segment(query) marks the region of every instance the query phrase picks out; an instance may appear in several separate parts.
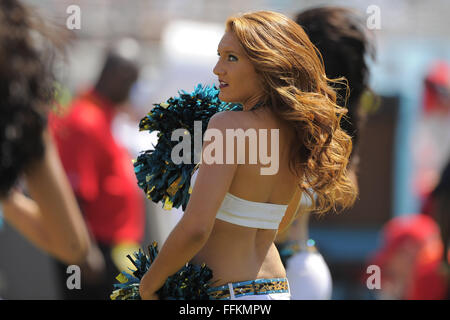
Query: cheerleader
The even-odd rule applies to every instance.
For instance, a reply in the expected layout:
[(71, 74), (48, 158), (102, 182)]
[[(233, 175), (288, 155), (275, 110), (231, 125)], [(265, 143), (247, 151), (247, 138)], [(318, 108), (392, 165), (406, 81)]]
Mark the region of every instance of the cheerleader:
[[(326, 212), (334, 208), (348, 208), (355, 201), (357, 190), (347, 173), (347, 166), (352, 147), (351, 139), (340, 127), (340, 120), (347, 110), (336, 104), (336, 93), (328, 84), (339, 82), (327, 78), (317, 51), (300, 26), (282, 14), (266, 11), (262, 11), (232, 17), (227, 20), (225, 33), (218, 47), (218, 61), (213, 71), (219, 79), (219, 99), (226, 102), (241, 103), (242, 111), (218, 112), (208, 122), (209, 137), (204, 139), (201, 164), (192, 177), (192, 191), (183, 217), (171, 233), (140, 282), (139, 295), (145, 299), (158, 299), (158, 292), (169, 278), (189, 262), (196, 265), (206, 264), (212, 271), (212, 286), (208, 290), (210, 299), (290, 299), (290, 290), (284, 267), (274, 243), (277, 232), (285, 228), (292, 221), (292, 215), (285, 215), (286, 210), (296, 192), (304, 193), (307, 198), (317, 197), (312, 207), (319, 212)], [(257, 142), (278, 157), (274, 174), (260, 174), (268, 164), (258, 159), (256, 165), (247, 160), (238, 162), (237, 152), (230, 154), (223, 143), (221, 148), (210, 135), (226, 137), (228, 130), (266, 130), (271, 136)], [(244, 155), (252, 156), (250, 145), (246, 144)], [(272, 140), (272, 129), (277, 131)]]

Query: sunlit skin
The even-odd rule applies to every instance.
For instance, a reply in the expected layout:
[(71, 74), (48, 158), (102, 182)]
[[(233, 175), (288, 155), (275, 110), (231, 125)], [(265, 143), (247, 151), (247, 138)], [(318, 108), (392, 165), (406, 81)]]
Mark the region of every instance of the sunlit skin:
[(262, 88), (259, 77), (233, 32), (229, 31), (225, 33), (218, 46), (218, 53), (219, 59), (213, 71), (218, 77), (220, 88), (219, 99), (226, 102), (242, 103), (245, 112), (255, 105), (262, 94)]
[(17, 190), (13, 190), (7, 199), (0, 199), (2, 203), (6, 221), (35, 245), (67, 265), (84, 263), (89, 254), (96, 254), (98, 249), (91, 244), (88, 231), (66, 175), (61, 164), (55, 144), (49, 132), (45, 131), (42, 138), (45, 145), (45, 153), (42, 159), (35, 161), (31, 170), (26, 171), (24, 176), (31, 199)]
[[(263, 108), (249, 111), (259, 100), (262, 93), (262, 87), (256, 71), (233, 34), (226, 32), (218, 47), (219, 59), (213, 71), (221, 82), (219, 99), (226, 102), (235, 102), (243, 104), (244, 112), (221, 112), (214, 115), (208, 123), (208, 129), (218, 129), (224, 137), (227, 129), (280, 129), (280, 169), (276, 175), (260, 175), (261, 164), (222, 164), (201, 162), (195, 184), (183, 217), (172, 231), (163, 245), (157, 257), (140, 283), (140, 294), (143, 299), (158, 299), (156, 292), (163, 284), (169, 276), (176, 272), (189, 261), (194, 264), (206, 263), (213, 271), (213, 282), (217, 285), (232, 282), (263, 278), (283, 278), (286, 274), (278, 253), (273, 242), (278, 230), (249, 228), (216, 219), (216, 215), (227, 192), (246, 200), (264, 203), (285, 204), (289, 203), (296, 190), (296, 178), (288, 168), (288, 152), (293, 134), (291, 128), (274, 117), (269, 109)], [(285, 215), (279, 227), (284, 228), (292, 218), (292, 213)], [(203, 150), (212, 142), (204, 141)], [(222, 151), (226, 158), (226, 148)], [(247, 143), (245, 153), (249, 152)]]

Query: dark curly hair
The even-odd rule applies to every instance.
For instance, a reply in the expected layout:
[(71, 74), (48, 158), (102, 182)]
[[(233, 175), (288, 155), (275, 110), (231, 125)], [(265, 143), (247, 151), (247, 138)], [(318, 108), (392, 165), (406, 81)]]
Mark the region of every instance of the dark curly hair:
[(369, 73), (365, 57), (375, 58), (375, 49), (368, 36), (364, 21), (355, 11), (340, 7), (327, 6), (310, 9), (303, 11), (296, 16), (295, 21), (302, 26), (313, 44), (317, 47), (321, 54), (324, 62), (326, 75), (330, 79), (343, 77), (347, 79), (350, 92), (346, 105), (346, 87), (340, 87), (338, 82), (329, 84), (337, 90), (337, 104), (347, 108), (348, 112), (345, 117), (341, 118), (340, 125), (343, 130), (352, 137), (353, 147), (351, 158), (355, 153), (359, 138), (359, 130), (364, 121), (358, 108), (362, 93), (368, 89), (368, 77)]
[(46, 113), (54, 96), (53, 85), (53, 77), (49, 65), (51, 60), (49, 52), (37, 46), (37, 37), (41, 36), (41, 46), (45, 41), (44, 25), (32, 11), (16, 0), (1, 0), (0, 5), (0, 198), (5, 197), (16, 182), (20, 174), (34, 162), (42, 157), (44, 153), (44, 144), (42, 138), (42, 133), (46, 126)]

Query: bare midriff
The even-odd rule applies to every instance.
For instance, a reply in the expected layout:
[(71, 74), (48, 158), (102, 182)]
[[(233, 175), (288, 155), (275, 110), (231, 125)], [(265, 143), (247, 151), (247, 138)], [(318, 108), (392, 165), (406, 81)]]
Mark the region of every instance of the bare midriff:
[(236, 225), (216, 219), (214, 227), (210, 237), (204, 246), (190, 262), (201, 265), (200, 264), (205, 263), (213, 272), (213, 286), (217, 286), (232, 282), (244, 281), (265, 278), (281, 278), (286, 276), (285, 270), (281, 261), (278, 251), (273, 242), (275, 238), (277, 230), (259, 229), (244, 227)]

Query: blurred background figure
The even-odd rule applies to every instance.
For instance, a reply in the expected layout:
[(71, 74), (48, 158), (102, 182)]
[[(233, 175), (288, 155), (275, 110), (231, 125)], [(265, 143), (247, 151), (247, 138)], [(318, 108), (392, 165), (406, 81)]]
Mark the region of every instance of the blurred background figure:
[(439, 179), (440, 174), (445, 165), (447, 160), (450, 155), (450, 64), (444, 61), (432, 61), (428, 67), (423, 82), (423, 88), (422, 107), (419, 111), (417, 122), (417, 129), (414, 134), (412, 140), (414, 160), (413, 182), (414, 190), (419, 200), (421, 206), (427, 199), (437, 184)]
[(132, 164), (132, 158), (124, 147), (114, 138), (111, 127), (115, 114), (128, 100), (131, 88), (138, 77), (138, 66), (134, 61), (119, 51), (109, 51), (99, 77), (93, 88), (79, 95), (62, 115), (54, 115), (51, 119), (52, 129), (62, 161), (92, 236), (102, 252), (105, 268), (102, 272), (94, 272), (85, 266), (81, 267), (82, 279), (81, 290), (68, 290), (62, 279), (67, 277), (65, 266), (60, 265), (60, 283), (66, 299), (108, 299), (119, 272), (128, 268), (129, 264), (125, 256), (139, 250), (144, 232), (144, 205), (141, 193), (137, 186)]
[(450, 240), (450, 157), (446, 165), (442, 171), (439, 182), (431, 193), (430, 193), (423, 206), (422, 212), (432, 218), (438, 225), (440, 229), (441, 238), (443, 246), (442, 263), (442, 269), (443, 273), (446, 278), (447, 294), (446, 299), (450, 299), (450, 246), (449, 248)]
[(381, 271), (381, 290), (377, 292), (377, 299), (416, 300), (438, 300), (447, 298), (447, 285), (448, 277), (442, 267), (442, 261), (444, 254), (439, 227), (433, 219), (423, 214), (412, 214), (394, 218), (385, 225), (382, 231), (382, 246), (375, 254), (370, 263), (379, 267)]
[[(53, 54), (63, 46), (63, 33), (53, 26), (46, 25), (36, 13), (16, 0), (0, 1), (0, 221), (2, 212), (7, 223), (18, 231), (34, 245), (65, 264), (90, 264), (87, 258), (91, 248), (87, 229), (59, 159), (52, 139), (47, 130), (47, 115), (54, 102)], [(15, 259), (7, 262), (20, 274), (21, 265)], [(31, 273), (35, 265), (29, 262), (26, 267)]]
[[(340, 125), (352, 138), (353, 148), (348, 167), (353, 183), (358, 186), (357, 173), (359, 157), (357, 153), (360, 133), (360, 128), (364, 125), (363, 120), (364, 115), (360, 107), (361, 96), (368, 88), (369, 71), (366, 62), (367, 56), (374, 58), (374, 46), (369, 40), (363, 17), (356, 11), (340, 7), (321, 7), (303, 11), (296, 15), (296, 22), (303, 27), (313, 44), (317, 47), (323, 58), (326, 74), (329, 79), (334, 79), (344, 77), (348, 84), (350, 92), (346, 91), (345, 85), (335, 88), (338, 96), (337, 103), (341, 106), (346, 106), (348, 110), (347, 116), (342, 119)], [(332, 299), (332, 278), (326, 262), (316, 248), (314, 240), (309, 238), (308, 227), (309, 217), (311, 213), (308, 209), (310, 205), (306, 197), (302, 194), (299, 217), (287, 233), (280, 236), (279, 241), (284, 238), (285, 242), (279, 246), (280, 254), (285, 257), (287, 274), (291, 287), (292, 299)]]
[(425, 79), (424, 83), (425, 87), (424, 102), (424, 108), (428, 113), (432, 110), (437, 110), (443, 113), (447, 113), (450, 106), (450, 66), (447, 62), (443, 61), (434, 61)]

